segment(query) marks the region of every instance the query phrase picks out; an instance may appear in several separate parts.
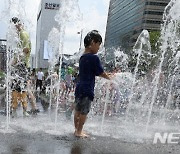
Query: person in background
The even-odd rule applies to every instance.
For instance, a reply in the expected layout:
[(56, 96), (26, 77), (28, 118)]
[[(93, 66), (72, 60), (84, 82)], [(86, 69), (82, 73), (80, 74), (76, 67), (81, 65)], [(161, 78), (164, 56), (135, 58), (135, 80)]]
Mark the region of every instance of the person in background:
[(74, 103), (75, 97), (74, 96), (74, 92), (75, 91), (71, 90), (68, 96), (68, 98), (66, 104), (66, 117), (69, 121), (71, 118), (71, 116), (74, 109)]
[(70, 72), (67, 72), (66, 76), (65, 74), (65, 81), (64, 79), (66, 87), (65, 93), (65, 97), (68, 97), (69, 94), (72, 89), (73, 85), (72, 78), (72, 74)]
[(19, 39), (17, 46), (18, 50), (17, 49), (18, 52), (14, 54), (13, 60), (11, 64), (12, 66), (12, 71), (11, 73), (13, 78), (12, 85), (12, 102), (11, 106), (12, 112), (12, 117), (18, 116), (17, 115), (16, 110), (18, 105), (19, 100), (22, 104), (23, 108), (23, 115), (25, 116), (29, 116), (29, 114), (27, 112), (27, 85), (29, 78), (29, 74), (28, 70), (29, 66), (29, 61), (31, 49), (31, 44), (29, 36), (29, 34), (25, 31), (21, 22), (17, 17), (13, 17), (11, 20), (11, 22), (15, 25)]
[(40, 68), (36, 75), (37, 76), (36, 85), (36, 91), (39, 86), (40, 88), (40, 93), (42, 90), (42, 84), (44, 77), (44, 73), (42, 72), (42, 68)]

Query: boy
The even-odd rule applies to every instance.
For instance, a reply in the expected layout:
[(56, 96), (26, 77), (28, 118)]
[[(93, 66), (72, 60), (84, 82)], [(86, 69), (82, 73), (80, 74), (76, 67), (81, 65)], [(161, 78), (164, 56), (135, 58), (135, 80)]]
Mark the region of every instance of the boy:
[(97, 30), (93, 30), (87, 34), (84, 39), (85, 52), (84, 53), (81, 57), (79, 61), (79, 81), (77, 84), (75, 91), (75, 105), (76, 103), (74, 119), (75, 131), (74, 135), (77, 137), (88, 137), (88, 135), (82, 131), (87, 115), (89, 112), (91, 104), (94, 98), (94, 96), (95, 76), (100, 76), (102, 77), (110, 80), (110, 78), (104, 71), (102, 67), (99, 59), (97, 55), (96, 55), (102, 42), (102, 38), (100, 34), (99, 34)]

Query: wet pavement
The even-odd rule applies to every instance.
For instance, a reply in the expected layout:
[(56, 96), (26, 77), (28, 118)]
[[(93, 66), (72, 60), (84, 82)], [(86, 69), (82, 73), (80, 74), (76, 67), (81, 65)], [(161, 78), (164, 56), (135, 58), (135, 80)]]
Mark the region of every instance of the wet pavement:
[(0, 148), (1, 154), (153, 154), (170, 154), (168, 153), (176, 154), (180, 154), (180, 145), (155, 145), (144, 143), (130, 143), (122, 141), (118, 139), (113, 139), (109, 137), (105, 137), (93, 136), (91, 138), (83, 139), (74, 138), (73, 134), (67, 134), (59, 136), (60, 135), (52, 135), (42, 132), (30, 133), (20, 130), (19, 132), (13, 133), (0, 134)]
[[(138, 125), (137, 129), (135, 124), (129, 124), (129, 126), (125, 126), (121, 120), (117, 119), (112, 119), (112, 117), (106, 117), (105, 124), (103, 127), (103, 134), (101, 131), (101, 118), (95, 117), (89, 118), (85, 126), (85, 130), (86, 130), (91, 134), (90, 138), (82, 139), (74, 137), (73, 132), (74, 130), (72, 116), (71, 120), (67, 120), (63, 112), (58, 114), (57, 124), (54, 123), (55, 119), (54, 110), (47, 111), (47, 105), (43, 101), (37, 104), (41, 112), (36, 116), (31, 116), (27, 118), (23, 118), (21, 106), (19, 109), (17, 118), (11, 119), (8, 130), (6, 130), (6, 116), (0, 115), (0, 154), (180, 154), (180, 144), (153, 144), (153, 139), (145, 134), (142, 128)], [(170, 130), (170, 127), (167, 127), (167, 130)], [(158, 127), (162, 126), (159, 123)], [(57, 129), (54, 128), (56, 124)]]

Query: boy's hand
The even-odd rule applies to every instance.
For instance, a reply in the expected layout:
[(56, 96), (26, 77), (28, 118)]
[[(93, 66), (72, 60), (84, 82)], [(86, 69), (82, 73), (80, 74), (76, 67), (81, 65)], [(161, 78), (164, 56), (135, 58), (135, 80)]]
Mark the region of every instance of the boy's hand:
[(108, 73), (108, 75), (111, 79), (115, 77), (115, 73)]

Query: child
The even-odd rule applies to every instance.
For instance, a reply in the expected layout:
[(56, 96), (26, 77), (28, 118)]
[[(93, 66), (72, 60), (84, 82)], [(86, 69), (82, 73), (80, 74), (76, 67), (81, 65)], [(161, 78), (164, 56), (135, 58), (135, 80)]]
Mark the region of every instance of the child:
[(100, 76), (102, 77), (110, 80), (110, 78), (104, 71), (102, 67), (99, 59), (97, 55), (96, 55), (102, 42), (102, 38), (100, 34), (99, 34), (97, 30), (93, 30), (87, 34), (84, 39), (85, 52), (84, 53), (81, 57), (79, 61), (79, 81), (77, 84), (75, 91), (75, 105), (76, 103), (74, 119), (75, 130), (74, 135), (77, 137), (88, 137), (88, 135), (82, 131), (87, 115), (89, 112), (91, 104), (94, 98), (94, 96), (95, 76)]

